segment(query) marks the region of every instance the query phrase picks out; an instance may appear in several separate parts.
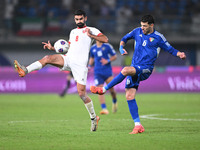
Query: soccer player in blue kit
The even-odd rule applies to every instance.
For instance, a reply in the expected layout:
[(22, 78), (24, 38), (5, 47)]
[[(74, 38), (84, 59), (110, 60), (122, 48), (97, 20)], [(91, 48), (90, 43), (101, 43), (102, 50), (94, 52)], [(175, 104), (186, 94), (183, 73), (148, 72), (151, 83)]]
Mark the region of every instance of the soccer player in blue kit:
[(107, 90), (121, 82), (127, 77), (126, 82), (125, 89), (126, 87), (126, 97), (129, 109), (129, 111), (135, 124), (135, 126), (132, 131), (128, 134), (134, 134), (141, 133), (145, 131), (144, 128), (140, 122), (140, 120), (138, 112), (138, 107), (135, 98), (136, 94), (140, 81), (146, 80), (151, 74), (153, 70), (154, 66), (154, 63), (157, 58), (160, 51), (160, 49), (162, 49), (168, 52), (173, 55), (178, 57), (181, 59), (185, 59), (186, 57), (185, 53), (177, 50), (170, 45), (162, 34), (161, 34), (154, 29), (154, 18), (150, 15), (146, 15), (141, 18), (141, 27), (136, 28), (122, 38), (120, 42), (120, 46), (119, 50), (122, 56), (123, 55), (128, 54), (124, 47), (128, 40), (133, 39), (135, 40), (135, 50), (132, 58), (132, 62), (131, 66), (127, 66), (123, 68), (119, 74), (108, 84), (104, 87), (99, 87), (91, 86), (90, 89), (92, 93), (99, 94), (104, 94)]
[[(112, 61), (116, 60), (117, 56), (115, 51), (112, 46), (108, 43), (103, 43), (99, 41), (96, 41), (96, 44), (93, 45), (90, 50), (90, 56), (88, 68), (90, 68), (94, 63), (94, 71), (95, 85), (99, 87), (103, 87), (105, 81), (108, 84), (113, 78), (112, 74), (112, 70), (111, 63)], [(110, 88), (110, 92), (112, 97), (112, 111), (114, 114), (117, 110), (117, 102), (116, 93), (114, 89), (115, 88)], [(99, 98), (102, 110), (101, 109), (100, 114), (109, 114), (105, 101), (105, 99), (104, 95), (99, 95)]]

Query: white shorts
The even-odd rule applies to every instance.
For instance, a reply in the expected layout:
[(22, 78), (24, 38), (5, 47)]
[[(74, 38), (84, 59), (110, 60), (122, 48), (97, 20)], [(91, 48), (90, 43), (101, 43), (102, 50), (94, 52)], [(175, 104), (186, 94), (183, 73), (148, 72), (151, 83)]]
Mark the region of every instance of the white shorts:
[(60, 55), (62, 56), (64, 60), (64, 64), (63, 68), (60, 69), (63, 70), (67, 70), (72, 72), (74, 79), (77, 83), (84, 85), (86, 85), (87, 78), (88, 68), (85, 66), (78, 64), (75, 63), (77, 62), (70, 62), (69, 57), (68, 59), (67, 55)]

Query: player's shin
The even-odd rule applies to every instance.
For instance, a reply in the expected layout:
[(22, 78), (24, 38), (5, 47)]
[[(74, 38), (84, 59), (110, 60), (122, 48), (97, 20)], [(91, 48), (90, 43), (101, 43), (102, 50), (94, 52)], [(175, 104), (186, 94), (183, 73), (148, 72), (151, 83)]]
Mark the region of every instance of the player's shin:
[(138, 125), (142, 124), (140, 122), (140, 120), (138, 111), (138, 107), (135, 99), (131, 100), (127, 100), (129, 109), (131, 115), (133, 120), (134, 120), (135, 126)]
[(35, 62), (26, 67), (28, 71), (28, 73), (32, 72), (33, 71), (42, 69), (42, 64), (38, 61)]
[(85, 106), (89, 113), (91, 119), (96, 117), (95, 111), (94, 108), (93, 103), (91, 100), (89, 103), (85, 103)]
[(85, 102), (85, 106), (89, 113), (91, 120), (91, 131), (96, 131), (98, 126), (98, 121), (101, 119), (97, 116), (96, 115), (94, 109), (93, 103), (91, 99), (87, 96), (87, 100), (88, 99), (91, 101), (86, 103)]
[(112, 81), (105, 86), (106, 91), (107, 90), (111, 88), (124, 80), (126, 76), (125, 76), (120, 72)]

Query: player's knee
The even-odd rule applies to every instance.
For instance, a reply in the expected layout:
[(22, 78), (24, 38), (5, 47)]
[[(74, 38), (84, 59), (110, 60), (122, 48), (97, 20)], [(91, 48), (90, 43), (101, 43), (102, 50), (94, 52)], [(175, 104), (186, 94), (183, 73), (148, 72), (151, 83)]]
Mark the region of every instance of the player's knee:
[(126, 99), (129, 100), (135, 99), (135, 94), (127, 93), (126, 94)]
[(80, 96), (85, 95), (86, 92), (85, 92), (84, 88), (78, 88), (77, 86), (77, 91), (79, 95)]
[(51, 59), (49, 55), (44, 56), (41, 60), (42, 62), (47, 64), (48, 63), (49, 63)]
[(124, 67), (121, 72), (124, 76), (127, 76), (129, 72), (129, 71), (128, 67)]
[(136, 71), (134, 67), (124, 67), (121, 72), (124, 76), (133, 75), (135, 75)]

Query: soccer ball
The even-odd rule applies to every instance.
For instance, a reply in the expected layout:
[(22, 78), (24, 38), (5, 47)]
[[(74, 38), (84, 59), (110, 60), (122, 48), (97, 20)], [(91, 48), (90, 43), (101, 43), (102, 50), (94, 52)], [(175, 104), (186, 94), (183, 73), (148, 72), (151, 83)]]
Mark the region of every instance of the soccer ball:
[(56, 53), (60, 53), (63, 54), (67, 53), (69, 48), (69, 44), (66, 40), (62, 39), (57, 40), (54, 44), (54, 46)]

